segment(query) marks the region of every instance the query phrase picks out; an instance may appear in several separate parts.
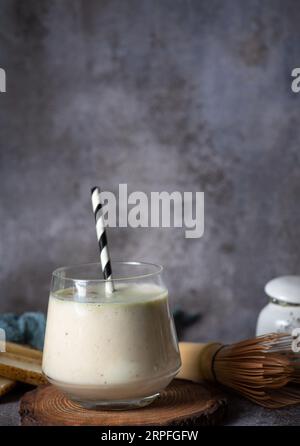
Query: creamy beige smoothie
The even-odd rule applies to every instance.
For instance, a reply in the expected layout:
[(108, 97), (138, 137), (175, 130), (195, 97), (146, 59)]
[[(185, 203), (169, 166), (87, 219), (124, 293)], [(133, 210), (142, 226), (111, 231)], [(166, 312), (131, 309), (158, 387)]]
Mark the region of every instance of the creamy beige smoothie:
[(94, 401), (121, 400), (147, 397), (156, 394), (167, 385), (179, 370), (180, 360), (172, 319), (169, 314), (167, 289), (152, 283), (117, 284), (115, 292), (107, 297), (104, 283), (91, 286), (83, 296), (79, 289), (74, 292), (74, 288), (66, 289), (50, 294), (43, 360), (43, 371), (50, 381), (61, 387), (66, 392), (78, 399)]

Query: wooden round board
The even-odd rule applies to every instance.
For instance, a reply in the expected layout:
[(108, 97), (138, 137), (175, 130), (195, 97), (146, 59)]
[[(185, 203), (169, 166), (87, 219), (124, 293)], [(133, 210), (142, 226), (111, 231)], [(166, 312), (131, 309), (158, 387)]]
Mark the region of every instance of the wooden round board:
[(62, 425), (81, 426), (119, 426), (132, 425), (149, 426), (154, 425), (158, 426), (183, 425), (189, 424), (194, 425), (214, 425), (220, 423), (226, 411), (227, 404), (226, 399), (218, 390), (204, 385), (175, 379), (157, 400), (145, 408), (125, 411), (88, 410), (69, 400), (61, 392), (51, 385), (40, 386), (34, 390), (26, 393), (21, 400), (20, 407), (21, 425), (45, 425), (57, 426)]

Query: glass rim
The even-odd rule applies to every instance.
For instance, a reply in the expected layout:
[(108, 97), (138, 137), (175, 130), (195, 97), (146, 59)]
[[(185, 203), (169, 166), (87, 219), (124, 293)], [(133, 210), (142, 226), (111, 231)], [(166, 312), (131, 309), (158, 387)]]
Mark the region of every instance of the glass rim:
[[(151, 277), (159, 275), (164, 270), (162, 265), (149, 262), (139, 261), (111, 261), (112, 267), (112, 279), (107, 280), (103, 278), (99, 279), (83, 279), (71, 277), (72, 276), (62, 275), (62, 272), (66, 272), (69, 270), (76, 268), (92, 267), (99, 266), (102, 271), (101, 262), (94, 262), (79, 264), (75, 264), (67, 266), (63, 266), (55, 269), (52, 273), (52, 277), (64, 280), (69, 280), (69, 281), (85, 283), (86, 282), (93, 282), (98, 283), (115, 282), (142, 279)], [(114, 277), (113, 268), (114, 264), (133, 266), (146, 266), (155, 268), (155, 271), (149, 273), (134, 275), (118, 277)]]

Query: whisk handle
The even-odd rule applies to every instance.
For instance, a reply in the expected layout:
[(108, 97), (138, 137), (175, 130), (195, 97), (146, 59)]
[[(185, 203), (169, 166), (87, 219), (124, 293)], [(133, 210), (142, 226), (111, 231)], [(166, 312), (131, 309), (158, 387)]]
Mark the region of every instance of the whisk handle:
[(177, 378), (198, 382), (203, 380), (214, 381), (215, 377), (212, 368), (213, 359), (215, 354), (220, 348), (222, 344), (216, 342), (206, 343), (196, 343), (180, 342), (179, 347), (182, 364), (180, 371), (177, 376)]

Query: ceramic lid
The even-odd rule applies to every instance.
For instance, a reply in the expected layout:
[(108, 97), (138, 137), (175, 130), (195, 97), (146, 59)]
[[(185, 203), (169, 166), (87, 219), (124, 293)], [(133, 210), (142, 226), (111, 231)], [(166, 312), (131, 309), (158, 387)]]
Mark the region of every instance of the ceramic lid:
[(300, 304), (300, 276), (295, 276), (289, 275), (291, 276), (284, 276), (278, 277), (268, 282), (265, 286), (265, 293), (269, 296), (275, 299), (279, 300), (293, 304)]

